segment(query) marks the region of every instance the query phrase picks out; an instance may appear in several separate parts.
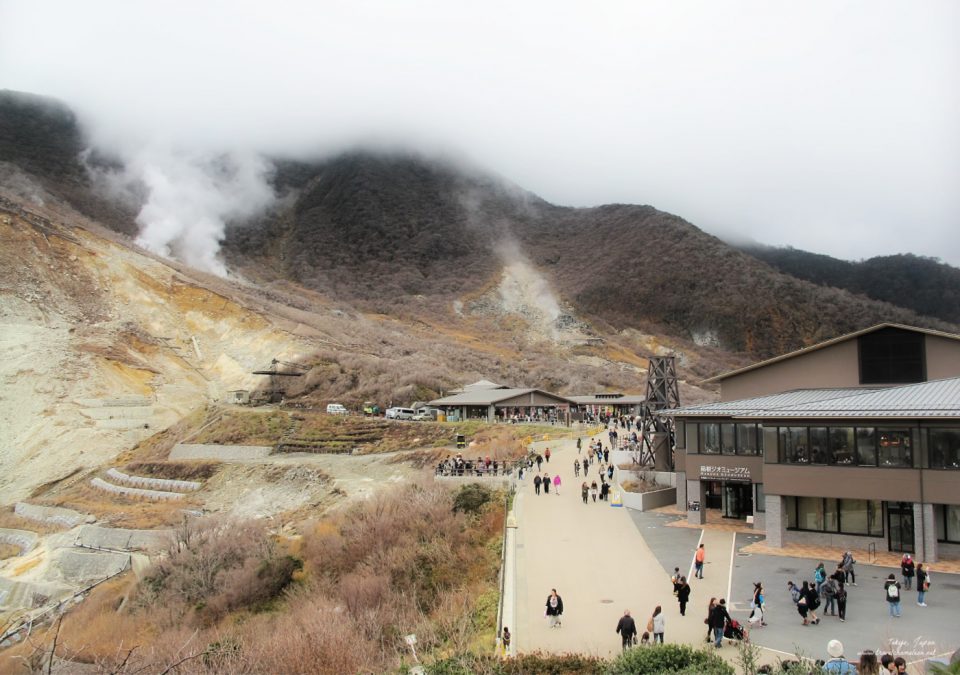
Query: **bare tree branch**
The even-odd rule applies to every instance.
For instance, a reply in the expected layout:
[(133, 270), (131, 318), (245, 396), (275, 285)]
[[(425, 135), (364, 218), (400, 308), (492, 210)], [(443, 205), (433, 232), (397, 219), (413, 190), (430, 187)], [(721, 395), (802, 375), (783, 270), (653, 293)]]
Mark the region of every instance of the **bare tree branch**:
[(64, 616), (62, 613), (58, 618), (53, 640), (47, 665), (46, 674), (50, 675), (52, 671), (52, 666), (56, 647)]

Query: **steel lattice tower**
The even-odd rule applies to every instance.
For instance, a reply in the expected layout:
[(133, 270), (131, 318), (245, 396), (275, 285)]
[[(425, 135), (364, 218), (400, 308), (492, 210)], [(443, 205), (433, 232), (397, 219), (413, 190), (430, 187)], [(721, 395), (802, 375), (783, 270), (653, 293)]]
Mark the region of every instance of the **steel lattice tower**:
[(640, 427), (641, 435), (640, 464), (646, 466), (657, 466), (654, 439), (654, 434), (666, 434), (667, 448), (669, 452), (665, 458), (666, 470), (673, 470), (673, 451), (675, 440), (674, 422), (672, 418), (658, 415), (659, 411), (678, 408), (680, 404), (679, 390), (674, 356), (649, 357), (646, 397), (641, 413)]

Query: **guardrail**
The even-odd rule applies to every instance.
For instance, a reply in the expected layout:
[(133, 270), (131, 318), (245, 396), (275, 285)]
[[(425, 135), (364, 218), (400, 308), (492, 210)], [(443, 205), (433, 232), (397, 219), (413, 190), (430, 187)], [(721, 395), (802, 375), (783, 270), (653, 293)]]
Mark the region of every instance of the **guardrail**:
[(516, 487), (515, 484), (511, 484), (510, 491), (505, 495), (504, 508), (504, 518), (502, 532), (501, 559), (501, 565), (499, 579), (499, 596), (496, 627), (496, 631), (495, 650), (499, 650), (502, 644), (503, 628), (503, 611), (505, 595), (506, 562), (507, 544), (507, 530), (512, 498), (514, 496)]

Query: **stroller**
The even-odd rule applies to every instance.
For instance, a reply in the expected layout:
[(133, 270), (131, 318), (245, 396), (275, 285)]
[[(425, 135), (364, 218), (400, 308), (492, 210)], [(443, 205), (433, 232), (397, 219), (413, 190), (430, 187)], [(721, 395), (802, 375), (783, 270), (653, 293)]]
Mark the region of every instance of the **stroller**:
[(724, 637), (728, 639), (749, 642), (749, 632), (742, 624), (734, 619), (731, 619), (726, 625), (724, 629)]

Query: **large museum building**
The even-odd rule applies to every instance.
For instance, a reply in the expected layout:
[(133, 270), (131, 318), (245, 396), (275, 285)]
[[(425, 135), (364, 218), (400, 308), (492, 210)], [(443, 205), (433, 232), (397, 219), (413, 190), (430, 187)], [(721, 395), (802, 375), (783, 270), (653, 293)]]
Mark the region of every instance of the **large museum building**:
[(960, 556), (960, 335), (893, 324), (881, 324), (715, 377), (721, 388), (721, 402), (671, 410), (676, 422), (677, 502), (693, 523), (705, 523), (707, 509), (720, 509), (724, 517), (746, 519), (765, 532), (768, 545), (780, 547), (789, 542), (820, 544), (911, 553), (927, 561)]

